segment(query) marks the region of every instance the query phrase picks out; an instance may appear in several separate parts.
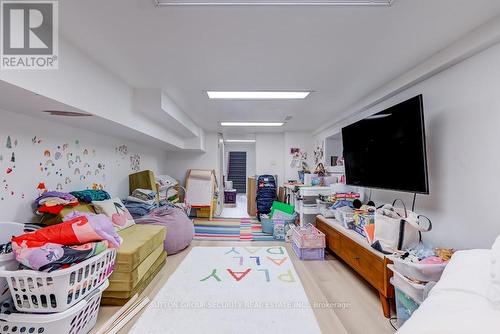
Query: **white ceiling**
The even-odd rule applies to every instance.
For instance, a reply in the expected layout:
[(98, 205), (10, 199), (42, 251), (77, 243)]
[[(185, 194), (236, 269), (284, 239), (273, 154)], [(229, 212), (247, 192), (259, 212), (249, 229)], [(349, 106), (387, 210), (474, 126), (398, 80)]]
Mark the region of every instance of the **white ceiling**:
[[(396, 0), (392, 7), (282, 6), (154, 7), (154, 0), (65, 0), (60, 2), (60, 28), (63, 36), (134, 87), (161, 88), (199, 125), (208, 130), (220, 130), (218, 121), (280, 121), (289, 115), (294, 117), (283, 129), (289, 130), (310, 130), (336, 118), (347, 107), (375, 89), (407, 71), (474, 28), (500, 14), (500, 0)], [(215, 101), (207, 99), (204, 90), (310, 90), (314, 91), (305, 101)]]

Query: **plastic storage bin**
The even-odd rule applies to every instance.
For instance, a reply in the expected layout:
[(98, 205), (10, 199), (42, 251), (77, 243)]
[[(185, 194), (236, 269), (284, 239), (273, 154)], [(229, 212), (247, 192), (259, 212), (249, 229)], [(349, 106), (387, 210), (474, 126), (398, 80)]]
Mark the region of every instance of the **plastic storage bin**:
[(319, 200), (317, 200), (317, 204), (318, 206), (319, 212), (323, 217), (328, 218), (334, 218), (335, 216), (335, 210), (329, 209), (332, 207), (333, 203), (326, 202)]
[(325, 238), (325, 234), (318, 230), (317, 228), (310, 224), (305, 227), (292, 226), (292, 239), (296, 245), (300, 248), (325, 248), (326, 246)]
[(283, 221), (284, 225), (295, 224), (298, 215), (294, 214), (292, 219), (285, 220), (281, 219), (274, 219), (261, 217), (261, 222), (262, 232), (268, 234), (272, 235), (274, 231), (274, 223), (277, 221)]
[(446, 266), (446, 263), (442, 264), (424, 264), (414, 263), (402, 260), (398, 258), (392, 258), (394, 265), (394, 269), (402, 275), (414, 280), (425, 282), (431, 282), (429, 281), (438, 282)]
[(106, 280), (111, 274), (113, 270), (116, 256), (116, 249), (108, 249), (102, 253), (66, 269), (59, 270), (49, 273), (30, 270), (18, 270), (14, 271), (4, 270), (0, 271), (0, 277), (5, 277), (9, 286), (14, 305), (18, 311), (32, 313), (43, 313), (62, 312), (68, 309), (82, 300)]
[(301, 260), (324, 260), (325, 249), (323, 248), (300, 248), (293, 240), (292, 242), (292, 247), (295, 253), (300, 259)]
[(394, 286), (411, 298), (416, 302), (420, 304), (426, 299), (428, 294), (432, 288), (435, 284), (435, 282), (430, 282), (422, 284), (415, 283), (411, 281), (402, 275), (398, 272), (394, 270), (392, 266), (388, 266), (394, 273), (393, 279), (391, 282)]
[(342, 207), (335, 210), (335, 219), (341, 223), (345, 228), (350, 229), (352, 226), (354, 222), (354, 210), (348, 207)]
[(399, 289), (395, 287), (396, 311), (397, 319), (397, 323), (399, 328), (410, 318), (414, 311), (419, 308), (420, 304), (409, 296)]
[(102, 292), (108, 287), (109, 283), (106, 281), (99, 286), (90, 294), (80, 301), (73, 307), (61, 313), (45, 314), (24, 314), (20, 313), (0, 314), (0, 333), (13, 333), (28, 334), (32, 333), (39, 334), (88, 334), (96, 324)]

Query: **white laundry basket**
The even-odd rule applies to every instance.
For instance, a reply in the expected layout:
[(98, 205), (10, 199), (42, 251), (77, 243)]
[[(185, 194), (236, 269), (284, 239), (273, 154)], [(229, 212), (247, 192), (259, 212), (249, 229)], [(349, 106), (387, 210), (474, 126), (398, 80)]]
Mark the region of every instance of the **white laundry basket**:
[(105, 281), (111, 274), (114, 268), (116, 253), (116, 249), (109, 249), (104, 252), (71, 267), (48, 273), (44, 272), (29, 270), (18, 270), (14, 271), (4, 270), (0, 270), (0, 277), (5, 277), (9, 286), (11, 295), (16, 309), (21, 312), (36, 313), (42, 313), (63, 312), (83, 299)]
[[(13, 222), (0, 222), (0, 244), (4, 244), (9, 243), (12, 237), (21, 235), (27, 232), (31, 232), (40, 228), (33, 225)], [(18, 264), (16, 260), (13, 252), (5, 254), (0, 254), (0, 270), (11, 270), (16, 269)], [(11, 297), (10, 296), (8, 284), (5, 278), (0, 277), (0, 302), (1, 302)]]
[(99, 286), (91, 293), (73, 307), (61, 313), (45, 314), (24, 314), (20, 313), (4, 314), (0, 314), (0, 333), (5, 334), (88, 334), (96, 324), (102, 293), (108, 287), (109, 283), (107, 280)]

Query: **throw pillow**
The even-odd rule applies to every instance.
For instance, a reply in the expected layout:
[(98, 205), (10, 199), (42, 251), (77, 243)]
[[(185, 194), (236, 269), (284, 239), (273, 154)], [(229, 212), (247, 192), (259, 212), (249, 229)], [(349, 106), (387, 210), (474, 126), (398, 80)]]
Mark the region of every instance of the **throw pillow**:
[(133, 218), (123, 203), (119, 198), (113, 198), (113, 199), (101, 201), (92, 201), (92, 204), (95, 208), (98, 213), (101, 213), (109, 217), (112, 221), (114, 226), (117, 231), (124, 229), (131, 226), (135, 224)]

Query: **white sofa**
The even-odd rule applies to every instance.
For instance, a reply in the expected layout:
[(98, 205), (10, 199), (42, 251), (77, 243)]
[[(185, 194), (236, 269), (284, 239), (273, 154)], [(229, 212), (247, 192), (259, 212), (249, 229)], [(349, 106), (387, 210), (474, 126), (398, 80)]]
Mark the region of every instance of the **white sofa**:
[(445, 270), (441, 279), (431, 291), (428, 297), (414, 313), (410, 319), (398, 330), (397, 334), (448, 334), (500, 333), (500, 305), (493, 304), (488, 297), (491, 297), (491, 250), (478, 250), (460, 251), (455, 253)]

